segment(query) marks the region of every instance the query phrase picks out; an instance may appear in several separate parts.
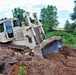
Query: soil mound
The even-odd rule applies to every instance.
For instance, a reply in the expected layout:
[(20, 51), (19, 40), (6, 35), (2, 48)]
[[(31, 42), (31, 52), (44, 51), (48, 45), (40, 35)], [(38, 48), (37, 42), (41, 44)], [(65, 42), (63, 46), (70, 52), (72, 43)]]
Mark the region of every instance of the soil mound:
[(54, 53), (50, 53), (43, 58), (45, 58), (50, 60), (54, 60), (58, 62), (58, 61), (61, 62), (62, 62), (62, 66), (60, 68), (59, 66), (59, 71), (55, 74), (58, 75), (76, 75), (76, 49), (73, 49), (69, 47), (65, 46), (61, 47), (63, 48), (59, 48), (59, 52), (58, 53), (52, 52)]
[(24, 66), (23, 67), (25, 66), (26, 67), (25, 71), (26, 71), (24, 75), (55, 75), (57, 72), (59, 67), (62, 65), (61, 62), (57, 62), (52, 60), (52, 61), (44, 59), (39, 59), (38, 61), (36, 57), (34, 57), (34, 59), (33, 57), (31, 61), (27, 61), (16, 63), (16, 64), (12, 66), (10, 73), (7, 75), (18, 75), (20, 66)]
[(40, 56), (36, 56), (22, 55), (15, 55), (13, 51), (11, 49), (1, 48), (0, 49), (0, 74), (7, 75), (18, 75), (20, 71), (20, 67), (27, 67), (23, 69), (25, 70), (24, 74), (25, 73), (24, 75), (76, 75), (76, 49), (73, 49), (69, 47), (65, 46), (61, 47), (63, 48), (59, 48), (59, 52), (55, 53), (57, 52), (53, 52), (48, 54), (42, 58)]

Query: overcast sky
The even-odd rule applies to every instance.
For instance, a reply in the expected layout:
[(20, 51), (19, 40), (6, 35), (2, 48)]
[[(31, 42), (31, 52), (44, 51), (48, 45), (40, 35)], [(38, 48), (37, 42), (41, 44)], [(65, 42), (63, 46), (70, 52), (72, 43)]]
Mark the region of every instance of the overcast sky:
[(64, 24), (67, 19), (71, 20), (69, 19), (69, 17), (70, 19), (69, 14), (73, 12), (74, 4), (74, 0), (0, 0), (0, 19), (3, 18), (8, 17), (6, 18), (11, 18), (12, 16), (12, 11), (15, 7), (19, 7), (25, 10), (26, 11), (31, 12), (29, 13), (37, 12), (38, 13), (38, 17), (39, 16), (41, 8), (46, 7), (48, 5), (53, 5), (57, 7), (58, 11), (58, 19), (60, 23), (59, 26), (60, 28), (64, 27)]

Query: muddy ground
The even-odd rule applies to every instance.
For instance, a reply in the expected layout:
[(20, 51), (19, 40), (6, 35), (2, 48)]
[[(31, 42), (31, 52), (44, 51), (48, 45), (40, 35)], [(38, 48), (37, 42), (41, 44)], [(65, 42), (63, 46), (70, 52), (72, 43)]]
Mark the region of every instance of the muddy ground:
[(55, 53), (55, 52), (50, 53), (42, 58), (40, 56), (36, 56), (22, 55), (19, 54), (19, 55), (14, 54), (14, 51), (13, 50), (0, 47), (0, 74), (5, 75), (18, 75), (20, 70), (19, 71), (20, 67), (21, 66), (26, 67), (25, 72), (25, 74), (23, 75), (76, 75), (76, 49), (73, 49), (69, 47), (65, 46), (61, 47), (63, 48), (59, 48), (59, 52)]

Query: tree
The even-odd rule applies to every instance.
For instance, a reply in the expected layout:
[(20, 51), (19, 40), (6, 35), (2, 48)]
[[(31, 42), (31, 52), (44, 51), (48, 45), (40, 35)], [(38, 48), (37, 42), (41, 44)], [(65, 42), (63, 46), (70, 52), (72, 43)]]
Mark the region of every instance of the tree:
[(18, 18), (19, 17), (21, 21), (21, 22), (25, 22), (25, 18), (23, 17), (23, 13), (26, 11), (22, 9), (18, 7), (19, 8), (15, 8), (12, 10), (13, 16), (14, 18)]
[(71, 29), (73, 32), (76, 28), (76, 23), (72, 23), (71, 25)]
[(71, 13), (70, 17), (72, 18), (70, 19), (74, 21), (75, 22), (71, 24), (71, 29), (73, 32), (75, 28), (76, 30), (76, 0), (74, 2), (75, 7), (74, 5), (73, 11), (75, 12)]
[(56, 7), (51, 5), (50, 7), (49, 5), (45, 8), (41, 9), (40, 18), (42, 20), (43, 26), (45, 31), (51, 31), (52, 29), (57, 27), (58, 26), (57, 13), (57, 8)]
[(71, 25), (69, 21), (67, 20), (66, 19), (65, 26), (64, 28), (68, 30), (68, 32), (71, 28)]
[(73, 9), (74, 12), (70, 14), (71, 20), (75, 21), (76, 19), (76, 0), (74, 1), (74, 5), (75, 5)]

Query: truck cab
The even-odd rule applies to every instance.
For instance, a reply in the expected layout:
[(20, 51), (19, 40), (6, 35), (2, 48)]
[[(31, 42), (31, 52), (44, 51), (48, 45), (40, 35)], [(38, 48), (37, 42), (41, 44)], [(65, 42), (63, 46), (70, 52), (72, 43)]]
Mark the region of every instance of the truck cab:
[(15, 19), (11, 18), (8, 18), (10, 19), (5, 19), (0, 21), (0, 42), (4, 43), (12, 41), (14, 38), (14, 34), (13, 29), (14, 27), (18, 27), (19, 26), (18, 23), (17, 19), (13, 18)]

